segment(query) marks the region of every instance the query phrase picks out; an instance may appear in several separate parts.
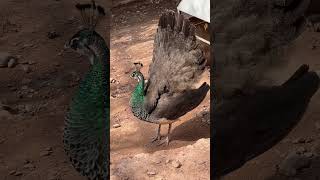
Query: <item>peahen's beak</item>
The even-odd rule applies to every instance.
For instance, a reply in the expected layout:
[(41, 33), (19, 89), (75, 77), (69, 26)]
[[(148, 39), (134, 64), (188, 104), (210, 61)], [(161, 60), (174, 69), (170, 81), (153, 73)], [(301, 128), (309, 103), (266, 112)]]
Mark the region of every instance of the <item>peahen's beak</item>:
[(70, 48), (70, 45), (68, 41), (66, 44), (65, 42), (64, 48), (65, 50)]

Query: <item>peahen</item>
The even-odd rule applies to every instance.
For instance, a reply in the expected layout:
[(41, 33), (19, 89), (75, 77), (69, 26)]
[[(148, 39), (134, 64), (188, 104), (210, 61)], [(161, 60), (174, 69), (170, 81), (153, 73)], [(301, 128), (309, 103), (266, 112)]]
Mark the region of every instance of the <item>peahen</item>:
[(63, 139), (65, 151), (76, 170), (84, 176), (91, 180), (104, 180), (108, 178), (109, 174), (109, 111), (110, 107), (109, 90), (109, 50), (104, 39), (94, 30), (100, 18), (104, 16), (106, 11), (92, 0), (92, 4), (77, 4), (76, 7), (81, 13), (82, 19), (86, 27), (75, 34), (65, 46), (66, 48), (70, 48), (89, 58), (92, 65), (89, 71), (82, 80), (76, 93), (73, 98), (66, 116), (64, 134)]
[(168, 133), (165, 139), (158, 144), (164, 143), (169, 144), (170, 138), (171, 124), (190, 111), (198, 106), (203, 100), (209, 90), (209, 85), (205, 82), (198, 88), (193, 88), (194, 83), (198, 81), (205, 68), (205, 61), (202, 50), (198, 47), (195, 36), (195, 28), (181, 15), (172, 11), (167, 11), (161, 15), (159, 22), (154, 44), (153, 58), (149, 68), (149, 78), (147, 82), (140, 70), (142, 63), (136, 63), (136, 70), (130, 75), (138, 81), (138, 82), (131, 96), (130, 105), (133, 114), (141, 120), (152, 123), (159, 124), (157, 135), (152, 142), (161, 140), (160, 131), (162, 124), (169, 124)]
[(284, 48), (294, 41), (306, 29), (308, 22), (316, 20), (308, 15), (314, 15), (315, 11), (311, 12), (310, 7), (317, 1), (305, 0), (229, 0), (224, 1), (215, 0), (211, 12), (214, 41), (213, 47), (215, 59), (212, 74), (214, 87), (212, 99), (213, 135), (213, 171), (215, 177), (221, 177), (241, 167), (248, 161), (256, 157), (270, 149), (286, 136), (302, 118), (310, 100), (317, 91), (320, 83), (319, 74), (309, 70), (309, 65), (302, 65), (289, 80), (280, 85), (270, 84), (270, 80), (265, 76), (267, 71), (272, 71), (274, 67), (286, 66), (288, 60), (284, 58)]

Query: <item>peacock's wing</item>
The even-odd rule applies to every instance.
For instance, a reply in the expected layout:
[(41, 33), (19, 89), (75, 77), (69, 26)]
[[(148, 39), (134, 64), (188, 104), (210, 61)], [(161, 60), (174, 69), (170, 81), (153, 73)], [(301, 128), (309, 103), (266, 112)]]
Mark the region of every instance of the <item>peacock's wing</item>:
[(198, 106), (203, 100), (206, 96), (210, 88), (208, 84), (207, 83), (203, 83), (198, 89), (189, 89), (182, 92), (178, 92), (171, 95), (166, 93), (162, 95), (158, 102), (157, 106), (152, 113), (150, 117), (152, 119), (156, 120), (161, 118), (165, 118), (168, 120), (174, 120), (184, 115)]
[(310, 0), (232, 0), (216, 0), (213, 4), (213, 8), (211, 12), (212, 21), (211, 25), (214, 36), (214, 55), (215, 57), (213, 74), (214, 78), (214, 83), (217, 87), (216, 91), (219, 98), (232, 95), (235, 90), (254, 86), (260, 82), (263, 78), (264, 73), (272, 67), (287, 63), (282, 58), (284, 47), (294, 40), (302, 33), (306, 26), (306, 21), (304, 15), (310, 5)]
[(94, 65), (89, 73), (83, 79), (78, 90), (73, 98), (70, 108), (67, 114), (65, 123), (64, 142), (65, 150), (75, 168), (83, 175), (91, 179), (107, 177), (108, 171), (109, 153), (107, 152), (108, 146), (103, 138), (107, 138), (108, 125), (105, 121), (108, 116), (103, 113), (107, 113), (104, 104), (103, 95), (105, 90), (103, 87), (103, 70), (102, 65)]
[(180, 92), (186, 89), (190, 89), (199, 78), (199, 77), (203, 72), (205, 68), (205, 59), (201, 50), (197, 46), (195, 35), (195, 27), (189, 23), (189, 21), (179, 14), (172, 11), (168, 11), (160, 16), (157, 32), (155, 37), (152, 63), (149, 68), (149, 73), (148, 88), (146, 92), (145, 107), (149, 113), (153, 111), (156, 106), (159, 99), (165, 93), (173, 94), (177, 92)]

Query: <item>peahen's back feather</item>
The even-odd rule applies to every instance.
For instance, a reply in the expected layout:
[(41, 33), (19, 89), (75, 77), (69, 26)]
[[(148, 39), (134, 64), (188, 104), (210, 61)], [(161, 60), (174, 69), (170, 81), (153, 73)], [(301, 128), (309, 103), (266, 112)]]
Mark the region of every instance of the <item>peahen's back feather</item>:
[(104, 95), (107, 91), (107, 88), (104, 84), (103, 72), (104, 72), (102, 63), (99, 63), (92, 66), (90, 71), (89, 71), (81, 82), (80, 86), (73, 99), (68, 113), (66, 119), (64, 138), (65, 149), (73, 165), (81, 174), (90, 178), (91, 179), (106, 179), (108, 169), (107, 165), (109, 161), (108, 152), (107, 153), (108, 148), (107, 139), (107, 132), (109, 128), (108, 123), (106, 123), (106, 119), (108, 116), (108, 109), (104, 104)]
[[(195, 36), (195, 27), (186, 19), (181, 15), (172, 11), (169, 11), (161, 15), (159, 22), (154, 44), (153, 58), (149, 70), (149, 79), (147, 85), (145, 104), (146, 110), (150, 113), (155, 109), (161, 96), (164, 95), (168, 96), (181, 93), (193, 89), (194, 83), (198, 81), (205, 68), (205, 59), (203, 53), (197, 44)], [(197, 97), (203, 99), (202, 95)], [(205, 94), (207, 93), (203, 92), (201, 93)], [(194, 98), (197, 98), (195, 94)], [(185, 102), (183, 103), (187, 104), (189, 103)]]

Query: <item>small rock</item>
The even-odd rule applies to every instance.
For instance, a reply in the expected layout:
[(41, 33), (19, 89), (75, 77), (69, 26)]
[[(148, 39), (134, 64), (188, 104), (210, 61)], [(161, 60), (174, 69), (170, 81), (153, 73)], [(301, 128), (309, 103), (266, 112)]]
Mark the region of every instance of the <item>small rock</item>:
[(12, 115), (10, 112), (9, 112), (5, 110), (1, 110), (0, 108), (0, 119), (5, 118), (3, 119), (7, 119), (13, 116)]
[(119, 124), (115, 124), (114, 123), (113, 128), (118, 128), (122, 126)]
[(54, 65), (55, 66), (59, 67), (60, 65), (60, 63), (59, 62), (55, 62)]
[(311, 160), (303, 155), (299, 154), (295, 152), (292, 152), (288, 154), (288, 155), (279, 166), (279, 173), (288, 176), (292, 176), (296, 175), (297, 171), (297, 170), (310, 166)]
[(29, 87), (25, 85), (20, 88), (23, 90), (27, 90)]
[(181, 163), (178, 161), (173, 161), (172, 164), (172, 166), (176, 168), (180, 168), (181, 167)]
[(27, 65), (23, 65), (22, 68), (23, 71), (27, 73), (30, 73), (31, 72), (31, 68)]
[(23, 78), (21, 82), (22, 85), (26, 85), (31, 83), (32, 81), (32, 79), (24, 78)]
[(17, 60), (15, 58), (11, 58), (8, 62), (8, 66), (9, 68), (13, 68), (17, 63)]
[(153, 162), (156, 164), (160, 164), (161, 162), (162, 161), (158, 159)]
[(48, 156), (52, 153), (49, 151), (44, 151), (40, 153), (41, 158), (42, 157)]
[(316, 144), (316, 145), (312, 147), (312, 152), (319, 156), (320, 156), (320, 144)]
[(116, 80), (115, 79), (111, 79), (110, 82), (112, 83), (116, 83)]
[(5, 139), (0, 137), (0, 144), (3, 144), (5, 141)]
[(168, 159), (166, 160), (166, 164), (170, 163), (172, 161)]
[(308, 151), (303, 147), (298, 147), (296, 151), (296, 153), (301, 154), (305, 153), (306, 152)]
[(308, 158), (309, 158), (313, 157), (313, 153), (312, 152), (308, 152), (303, 155)]
[(305, 143), (306, 140), (303, 138), (298, 138), (292, 141), (293, 144)]
[(158, 174), (154, 171), (148, 171), (147, 174), (151, 176)]
[(16, 172), (17, 171), (13, 170), (9, 172), (10, 175), (14, 175)]
[(14, 176), (20, 176), (24, 173), (21, 172), (15, 172)]
[(6, 52), (0, 52), (0, 68), (3, 67), (8, 67), (8, 63), (9, 61), (12, 56), (10, 56), (10, 54)]
[(33, 110), (33, 106), (28, 104), (29, 105), (25, 105), (25, 111), (27, 112), (31, 112)]
[(47, 33), (47, 37), (50, 39), (54, 39), (60, 36), (56, 31), (52, 31)]
[(36, 62), (34, 61), (28, 61), (28, 64), (31, 65), (36, 64)]
[(31, 170), (35, 169), (35, 166), (33, 164), (29, 163), (27, 165), (26, 163), (23, 167), (24, 169), (28, 169)]

